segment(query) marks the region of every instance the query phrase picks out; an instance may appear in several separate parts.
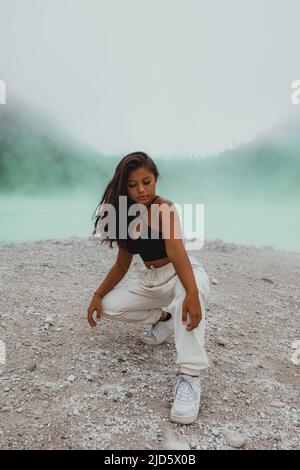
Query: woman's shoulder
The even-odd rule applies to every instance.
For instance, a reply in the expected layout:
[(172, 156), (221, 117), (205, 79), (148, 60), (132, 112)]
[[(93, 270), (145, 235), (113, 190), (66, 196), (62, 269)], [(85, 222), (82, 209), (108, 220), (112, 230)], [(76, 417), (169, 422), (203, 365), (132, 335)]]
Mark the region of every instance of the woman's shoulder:
[[(170, 217), (170, 213), (174, 210), (175, 205), (174, 205), (173, 201), (170, 200), (162, 197), (163, 196), (160, 196), (156, 198), (154, 204), (157, 203), (159, 206), (159, 216), (160, 230), (161, 232), (163, 213), (164, 215), (164, 216), (168, 218)], [(172, 208), (174, 208), (173, 209), (169, 209)]]
[(158, 196), (155, 200), (155, 203), (160, 204), (158, 205), (167, 204), (168, 206), (172, 206), (174, 203), (170, 200), (163, 198), (162, 196)]

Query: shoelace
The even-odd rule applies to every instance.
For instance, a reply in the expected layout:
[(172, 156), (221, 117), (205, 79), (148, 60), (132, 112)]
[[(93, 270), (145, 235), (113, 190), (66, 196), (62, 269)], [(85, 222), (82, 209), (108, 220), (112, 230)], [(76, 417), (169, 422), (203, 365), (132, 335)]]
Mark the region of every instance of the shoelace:
[(179, 378), (177, 383), (175, 387), (174, 393), (177, 398), (182, 401), (188, 401), (192, 398), (196, 399), (196, 393), (191, 383), (193, 379), (192, 376), (190, 380), (190, 378), (182, 374)]

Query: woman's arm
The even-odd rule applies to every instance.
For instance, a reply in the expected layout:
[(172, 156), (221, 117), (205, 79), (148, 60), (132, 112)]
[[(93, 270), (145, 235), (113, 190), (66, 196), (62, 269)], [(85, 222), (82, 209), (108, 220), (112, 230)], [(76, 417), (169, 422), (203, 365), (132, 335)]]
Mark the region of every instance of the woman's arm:
[(105, 278), (99, 286), (96, 291), (99, 294), (103, 297), (109, 292), (123, 279), (127, 272), (132, 262), (133, 256), (129, 251), (125, 249), (119, 248), (117, 259), (115, 263), (112, 267), (108, 273)]
[[(88, 308), (87, 319), (91, 327), (96, 327), (97, 324), (93, 317), (94, 312), (97, 311), (97, 320), (100, 320), (102, 308), (102, 302), (101, 297), (103, 297), (109, 292), (120, 282), (127, 272), (131, 264), (133, 254), (129, 253), (126, 249), (119, 249), (117, 260), (108, 273), (103, 281), (95, 292), (93, 296), (92, 300)], [(97, 295), (96, 292), (99, 294), (101, 295)]]
[(192, 266), (183, 243), (180, 221), (176, 208), (171, 201), (166, 201), (169, 207), (169, 211), (162, 212), (162, 231), (165, 237), (165, 246), (168, 257), (174, 266), (176, 272), (186, 291), (186, 297), (183, 303), (182, 310), (182, 318), (184, 325), (187, 320), (187, 311), (190, 315), (190, 319), (187, 324), (187, 330), (191, 330), (196, 327), (197, 327), (202, 318), (201, 309), (199, 298), (199, 293)]
[(165, 245), (168, 256), (174, 267), (186, 291), (190, 293), (194, 292), (198, 293), (198, 290), (191, 264), (183, 243), (180, 221), (176, 208), (172, 202), (166, 200), (166, 203), (169, 207), (169, 215), (167, 209), (164, 217), (164, 212), (162, 212), (162, 231), (165, 237)]

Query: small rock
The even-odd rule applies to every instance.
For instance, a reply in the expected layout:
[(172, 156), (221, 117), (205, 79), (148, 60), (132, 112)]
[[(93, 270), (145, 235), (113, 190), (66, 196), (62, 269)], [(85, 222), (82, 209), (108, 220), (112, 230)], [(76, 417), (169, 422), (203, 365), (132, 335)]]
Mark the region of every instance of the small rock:
[(246, 442), (247, 438), (246, 434), (235, 431), (229, 430), (227, 430), (222, 433), (227, 444), (235, 448), (240, 448), (244, 446)]
[(280, 400), (278, 400), (275, 399), (271, 401), (270, 405), (271, 407), (280, 408), (284, 406), (284, 402), (283, 404)]
[(266, 282), (272, 284), (274, 284), (274, 281), (268, 278), (262, 277), (261, 279)]
[(212, 432), (212, 434), (216, 437), (218, 437), (220, 433), (218, 429), (214, 428), (213, 428), (211, 432)]
[(220, 337), (219, 338), (218, 337), (216, 341), (217, 343), (217, 344), (224, 347), (226, 344), (226, 342), (224, 338)]
[(50, 316), (47, 316), (45, 320), (44, 319), (44, 323), (51, 325), (54, 325), (55, 321), (54, 317)]
[(30, 372), (32, 372), (37, 368), (37, 364), (33, 363), (34, 364), (30, 364), (27, 368), (27, 370)]
[(0, 407), (0, 412), (7, 412), (11, 411), (11, 408), (7, 407), (2, 407), (1, 409)]
[(133, 393), (129, 391), (128, 390), (125, 394), (125, 395), (127, 398), (131, 398), (133, 395)]
[(211, 283), (215, 285), (218, 285), (220, 283), (215, 279), (211, 279)]
[(87, 380), (93, 382), (96, 380), (96, 375), (94, 374), (88, 374), (86, 377)]
[(67, 377), (67, 381), (70, 382), (74, 382), (75, 380), (75, 376), (73, 375), (71, 375)]
[(169, 428), (166, 428), (164, 432), (164, 439), (159, 437), (157, 440), (159, 441), (162, 439), (164, 440), (164, 444), (163, 448), (165, 449), (174, 450), (190, 450), (190, 446), (186, 439), (182, 436), (178, 437), (175, 431)]

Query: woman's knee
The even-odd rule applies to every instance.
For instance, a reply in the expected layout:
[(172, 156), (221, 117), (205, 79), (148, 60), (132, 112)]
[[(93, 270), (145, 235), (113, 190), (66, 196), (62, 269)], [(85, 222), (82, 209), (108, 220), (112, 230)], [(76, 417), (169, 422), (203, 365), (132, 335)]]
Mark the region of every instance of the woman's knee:
[(102, 302), (102, 312), (103, 314), (112, 315), (117, 315), (123, 313), (124, 313), (124, 302), (122, 302), (122, 294), (118, 289), (114, 289), (111, 291), (103, 297)]

